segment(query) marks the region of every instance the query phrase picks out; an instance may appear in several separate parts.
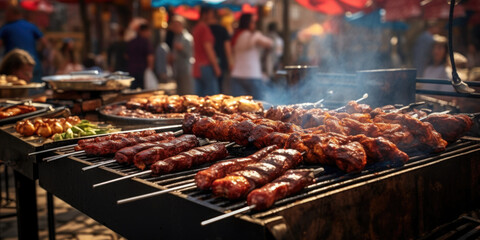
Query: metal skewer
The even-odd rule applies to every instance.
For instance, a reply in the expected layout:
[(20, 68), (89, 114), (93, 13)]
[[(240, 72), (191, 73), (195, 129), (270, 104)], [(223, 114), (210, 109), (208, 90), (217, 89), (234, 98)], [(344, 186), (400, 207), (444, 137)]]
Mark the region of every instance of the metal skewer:
[(116, 162), (116, 159), (112, 159), (110, 160), (102, 161), (102, 162), (92, 165), (82, 168), (83, 172), (84, 171), (95, 168), (106, 165), (112, 163)]
[(425, 104), (425, 102), (421, 101), (422, 102), (417, 102), (411, 103), (403, 107), (396, 109), (390, 112), (393, 113), (397, 113), (407, 109), (413, 108), (417, 106), (419, 106)]
[(72, 144), (70, 145), (61, 146), (57, 147), (48, 149), (35, 152), (28, 153), (28, 156), (30, 156), (42, 153), (49, 152), (62, 149), (64, 148), (68, 148), (77, 146), (77, 144)]
[(86, 152), (82, 150), (80, 151), (76, 151), (69, 153), (59, 155), (43, 158), (43, 160), (49, 162), (60, 159), (66, 157), (78, 155), (84, 154)]
[[(364, 95), (360, 98), (354, 101), (358, 103), (359, 102), (364, 100), (368, 98), (368, 93), (364, 93)], [(340, 107), (332, 111), (339, 111), (344, 109), (345, 108), (347, 107), (345, 106), (341, 106), (343, 107)]]
[(127, 179), (130, 179), (134, 177), (145, 175), (152, 173), (152, 170), (148, 170), (133, 174), (118, 178), (103, 182), (99, 183), (93, 185), (93, 189), (94, 188), (104, 185), (116, 182)]
[(188, 183), (190, 184), (186, 184), (179, 186), (175, 187), (164, 190), (159, 191), (141, 195), (124, 199), (116, 201), (118, 205), (130, 202), (147, 198), (163, 194), (179, 190), (185, 189), (190, 187), (194, 187), (197, 185), (194, 183)]
[(419, 119), (420, 121), (424, 121), (426, 119), (430, 116), (433, 115), (446, 114), (450, 112), (450, 110), (444, 110), (446, 111), (439, 112), (435, 112), (428, 115)]
[[(148, 128), (131, 130), (115, 132), (106, 134), (101, 134), (93, 136), (91, 137), (93, 138), (105, 136), (114, 134), (118, 134), (134, 132), (138, 132), (148, 130), (160, 130), (176, 128), (180, 128), (183, 126), (179, 124), (176, 125), (160, 126), (161, 127)], [(30, 153), (27, 155), (33, 155), (41, 153), (49, 152), (64, 148), (70, 147), (74, 147), (78, 145), (79, 144), (74, 144), (70, 145), (62, 146), (59, 147), (48, 149)], [(176, 134), (183, 130), (178, 130), (180, 131), (175, 132), (175, 134)], [(80, 139), (78, 140), (82, 140), (84, 139)]]
[(236, 210), (219, 216), (206, 220), (201, 222), (201, 225), (204, 226), (217, 221), (222, 220), (224, 219), (238, 214), (247, 212), (256, 207), (256, 205), (250, 205)]

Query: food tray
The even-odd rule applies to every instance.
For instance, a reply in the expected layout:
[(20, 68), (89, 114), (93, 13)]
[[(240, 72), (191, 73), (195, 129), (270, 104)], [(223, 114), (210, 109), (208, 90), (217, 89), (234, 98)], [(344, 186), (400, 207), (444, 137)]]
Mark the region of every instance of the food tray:
[(155, 114), (160, 118), (138, 118), (132, 117), (120, 116), (113, 114), (106, 113), (105, 108), (119, 106), (117, 107), (125, 106), (126, 102), (122, 101), (123, 102), (118, 102), (106, 105), (100, 108), (99, 111), (100, 115), (106, 119), (106, 120), (110, 120), (116, 123), (131, 124), (154, 124), (158, 126), (171, 125), (181, 124), (183, 120), (183, 117), (169, 117), (169, 114)]
[[(0, 119), (0, 125), (4, 125), (6, 124), (13, 123), (24, 118), (31, 117), (35, 116), (35, 115), (43, 113), (53, 108), (51, 104), (41, 103), (32, 103), (31, 105), (36, 106), (37, 110), (32, 112), (26, 113), (3, 119)], [(0, 107), (8, 103), (6, 102), (0, 102)], [(12, 103), (15, 104), (15, 101), (9, 101), (8, 104)]]
[(131, 83), (134, 79), (133, 77), (119, 74), (111, 74), (111, 75), (95, 73), (85, 72), (73, 73), (69, 75), (54, 75), (50, 76), (42, 77), (42, 80), (48, 83), (51, 88), (58, 91), (119, 91), (130, 87)]
[(26, 85), (0, 85), (0, 97), (3, 98), (13, 98), (24, 97), (28, 95), (28, 90), (31, 89), (39, 89), (44, 87), (46, 83), (30, 83)]

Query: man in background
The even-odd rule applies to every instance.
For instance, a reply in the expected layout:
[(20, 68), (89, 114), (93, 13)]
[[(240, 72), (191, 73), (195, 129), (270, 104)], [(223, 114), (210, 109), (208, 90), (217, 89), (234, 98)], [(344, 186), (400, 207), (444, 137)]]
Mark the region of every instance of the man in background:
[(226, 86), (227, 84), (229, 72), (233, 69), (233, 57), (231, 48), (230, 35), (226, 28), (219, 24), (219, 18), (218, 14), (215, 14), (215, 17), (212, 18), (209, 26), (212, 33), (215, 39), (214, 49), (217, 57), (217, 61), (219, 65), (221, 70), (221, 74), (218, 78), (219, 89), (221, 92), (225, 92), (224, 90), (230, 89), (230, 86)]
[(41, 82), (42, 71), (41, 62), (39, 59), (37, 49), (37, 41), (39, 41), (45, 46), (47, 46), (47, 42), (42, 33), (35, 25), (23, 19), (21, 7), (16, 6), (9, 6), (5, 13), (5, 18), (6, 24), (0, 28), (0, 45), (4, 45), (5, 50), (4, 55), (16, 48), (22, 49), (29, 53), (34, 59), (37, 64), (35, 65), (32, 82)]
[(151, 32), (148, 24), (141, 24), (139, 27), (137, 36), (131, 40), (127, 44), (127, 69), (131, 76), (135, 78), (131, 86), (132, 89), (140, 88), (144, 89), (144, 78), (145, 70), (149, 69), (153, 71), (154, 61), (154, 54), (153, 47), (150, 41)]
[(184, 29), (185, 23), (185, 19), (181, 16), (175, 15), (172, 19), (170, 28), (174, 34), (172, 46), (172, 55), (173, 61), (172, 61), (174, 77), (177, 83), (177, 94), (181, 95), (194, 94), (194, 83), (192, 77), (192, 73), (191, 68), (193, 61), (193, 37), (188, 31)]
[(221, 70), (218, 64), (216, 55), (214, 49), (215, 39), (208, 25), (208, 24), (215, 15), (214, 9), (206, 7), (202, 7), (200, 14), (200, 20), (193, 29), (194, 47), (194, 54), (195, 62), (193, 66), (193, 73), (195, 80), (195, 87), (197, 95), (201, 96), (218, 94), (220, 91), (217, 78), (221, 75)]

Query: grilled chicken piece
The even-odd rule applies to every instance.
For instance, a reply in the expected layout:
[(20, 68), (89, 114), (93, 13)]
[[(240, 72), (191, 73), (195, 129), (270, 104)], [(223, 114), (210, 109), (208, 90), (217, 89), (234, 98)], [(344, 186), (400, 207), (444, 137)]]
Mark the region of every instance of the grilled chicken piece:
[(456, 115), (444, 114), (432, 114), (426, 118), (425, 121), (433, 125), (434, 129), (441, 134), (442, 138), (448, 142), (455, 142), (466, 133), (470, 130), (473, 125), (473, 121), (469, 116), (461, 114)]
[(370, 106), (366, 104), (360, 104), (354, 101), (349, 101), (345, 107), (346, 112), (349, 113), (370, 113), (372, 110)]

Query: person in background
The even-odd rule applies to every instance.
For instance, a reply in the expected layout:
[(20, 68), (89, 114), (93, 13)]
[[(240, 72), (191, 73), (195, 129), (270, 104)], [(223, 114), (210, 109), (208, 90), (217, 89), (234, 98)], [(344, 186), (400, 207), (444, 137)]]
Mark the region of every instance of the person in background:
[(283, 54), (283, 50), (284, 44), (283, 39), (279, 36), (277, 28), (277, 25), (274, 21), (267, 26), (268, 31), (266, 35), (268, 37), (272, 40), (273, 44), (272, 48), (268, 51), (265, 52), (265, 72), (268, 77), (272, 78), (275, 74), (276, 70), (279, 69), (280, 61)]
[(56, 74), (68, 74), (72, 72), (81, 71), (85, 68), (80, 64), (77, 56), (75, 50), (75, 43), (73, 39), (69, 38), (65, 38), (63, 41), (62, 48), (61, 46), (60, 52), (56, 61), (57, 63), (57, 70)]
[(446, 70), (448, 57), (447, 58), (448, 52), (448, 47), (447, 40), (445, 37), (438, 35), (434, 35), (433, 38), (434, 42), (432, 47), (431, 52), (428, 56), (430, 56), (430, 60), (423, 73), (421, 77), (432, 79), (449, 79), (449, 77)]
[(126, 43), (123, 36), (124, 36), (125, 32), (123, 28), (119, 28), (115, 37), (117, 39), (109, 45), (107, 52), (107, 62), (109, 71), (113, 72), (118, 71), (126, 71), (127, 69), (126, 52)]
[(0, 46), (3, 45), (5, 50), (5, 54), (17, 48), (22, 49), (29, 53), (33, 58), (37, 64), (35, 65), (33, 81), (37, 82), (41, 82), (42, 71), (37, 50), (37, 41), (39, 41), (45, 46), (49, 45), (42, 33), (34, 24), (30, 23), (22, 18), (22, 9), (18, 6), (10, 6), (6, 9), (5, 16), (6, 23), (0, 30)]
[(423, 75), (425, 68), (429, 62), (429, 59), (431, 55), (432, 49), (434, 42), (433, 35), (440, 34), (441, 30), (440, 26), (435, 22), (427, 22), (427, 28), (424, 32), (420, 34), (418, 38), (416, 39), (412, 54), (413, 58), (413, 65), (417, 70), (417, 77)]
[(23, 80), (27, 83), (31, 82), (33, 75), (34, 67), (36, 63), (34, 59), (27, 51), (20, 49), (12, 49), (9, 53), (5, 55), (0, 65), (0, 74), (16, 76), (19, 80)]
[(256, 25), (253, 14), (243, 14), (239, 21), (239, 25), (232, 38), (233, 51), (235, 64), (232, 71), (232, 93), (234, 96), (251, 95), (256, 99), (261, 100), (264, 87), (262, 76), (260, 58), (262, 49), (267, 49), (273, 47), (273, 41), (255, 29)]
[(214, 9), (206, 7), (202, 7), (200, 11), (200, 20), (193, 29), (194, 49), (194, 54), (195, 62), (193, 66), (193, 75), (195, 79), (195, 90), (197, 95), (201, 96), (218, 94), (220, 91), (218, 84), (217, 78), (221, 76), (221, 72), (214, 49), (215, 39), (208, 25), (207, 25), (215, 15)]
[(155, 50), (154, 59), (154, 72), (157, 78), (159, 83), (167, 83), (169, 78), (171, 75), (171, 70), (169, 69), (170, 65), (169, 61), (170, 49), (167, 43), (165, 42), (160, 42), (157, 46)]
[(184, 28), (185, 23), (185, 19), (183, 17), (176, 15), (172, 19), (170, 28), (174, 34), (172, 45), (172, 58), (173, 58), (172, 62), (174, 77), (177, 83), (177, 94), (181, 95), (194, 94), (194, 83), (192, 77), (192, 73), (191, 68), (193, 61), (193, 38), (191, 34)]
[(144, 88), (144, 73), (147, 68), (153, 71), (154, 61), (154, 54), (152, 45), (150, 41), (151, 32), (148, 24), (143, 24), (139, 26), (139, 27), (137, 36), (133, 39), (127, 43), (127, 69), (131, 76), (136, 79), (132, 82), (131, 88)]
[(226, 28), (219, 24), (219, 18), (218, 14), (215, 14), (215, 17), (211, 18), (211, 22), (209, 24), (210, 29), (215, 39), (214, 49), (217, 57), (217, 62), (221, 70), (221, 74), (218, 78), (219, 90), (224, 93), (225, 86), (228, 80), (228, 76), (230, 72), (233, 68), (233, 57), (231, 48), (230, 35)]

